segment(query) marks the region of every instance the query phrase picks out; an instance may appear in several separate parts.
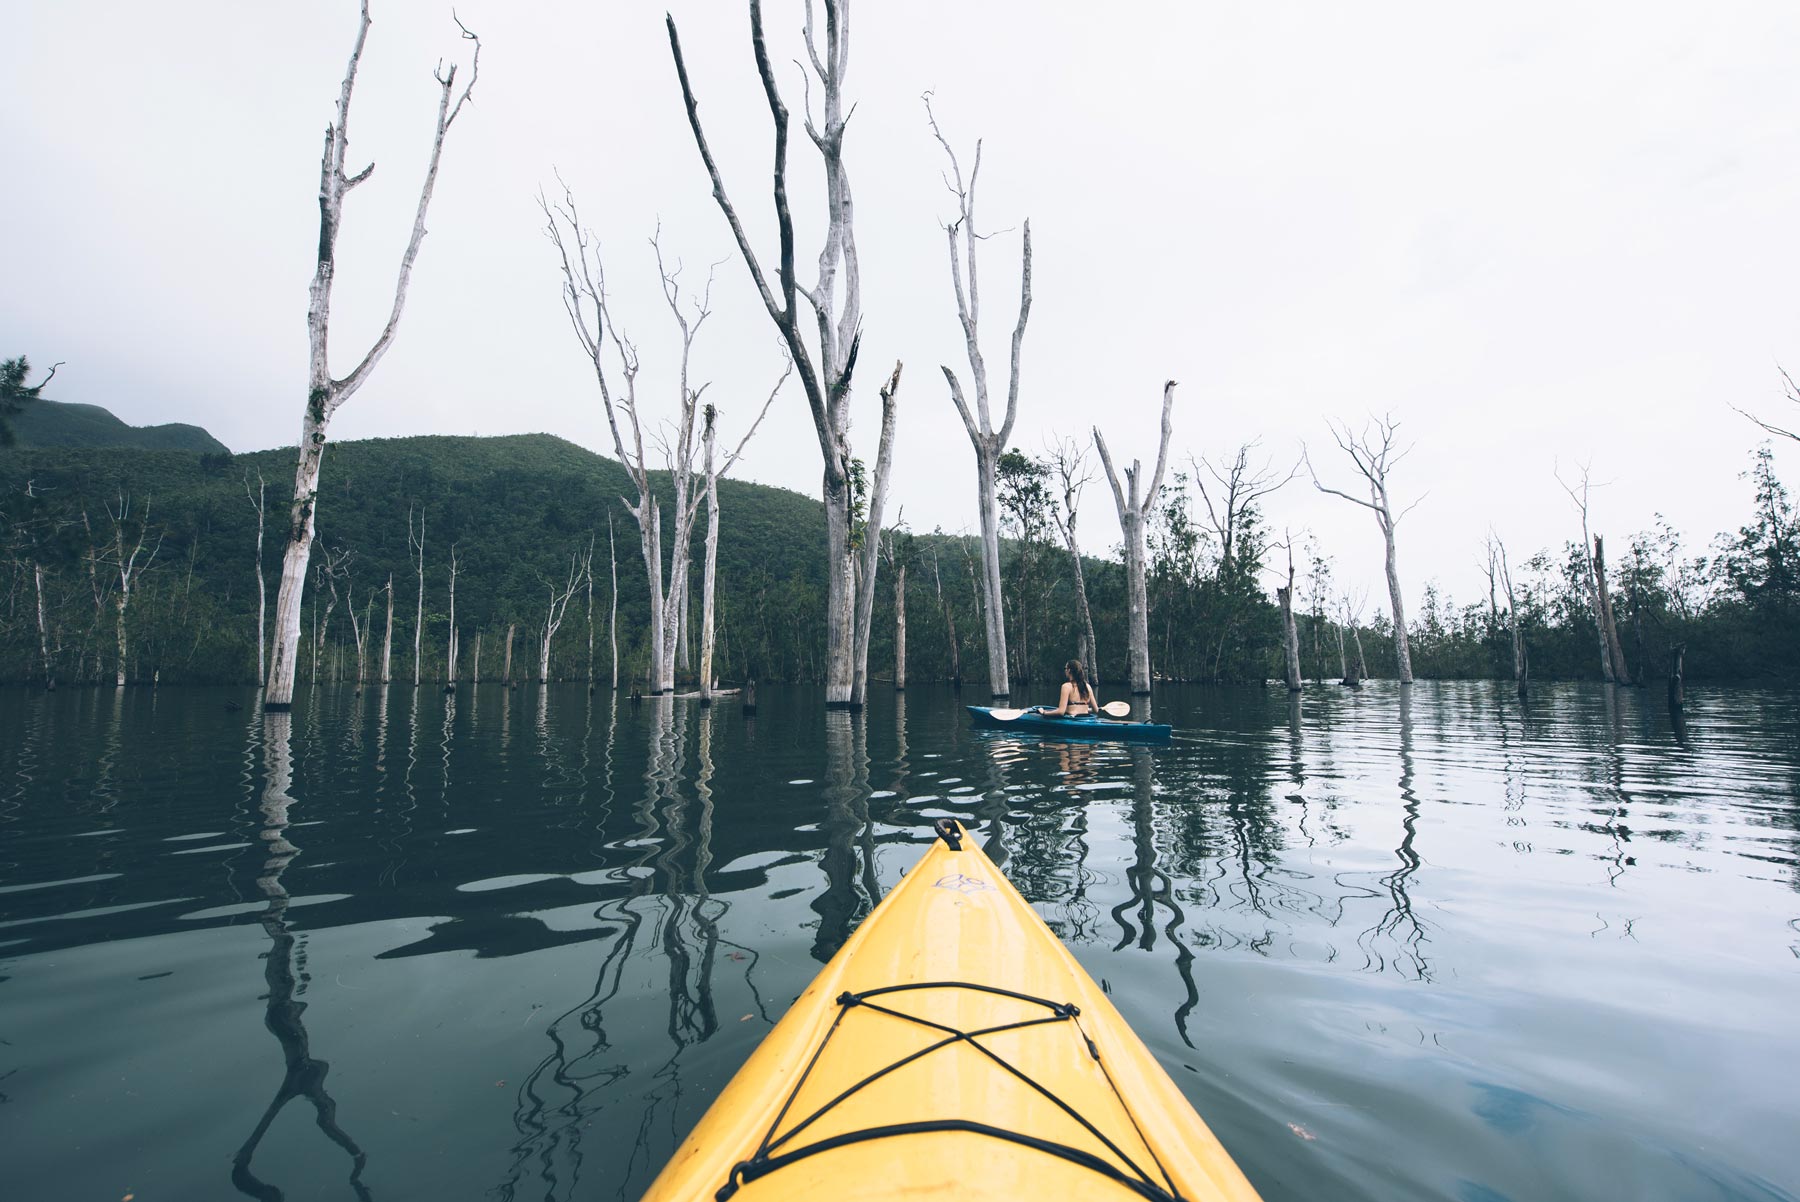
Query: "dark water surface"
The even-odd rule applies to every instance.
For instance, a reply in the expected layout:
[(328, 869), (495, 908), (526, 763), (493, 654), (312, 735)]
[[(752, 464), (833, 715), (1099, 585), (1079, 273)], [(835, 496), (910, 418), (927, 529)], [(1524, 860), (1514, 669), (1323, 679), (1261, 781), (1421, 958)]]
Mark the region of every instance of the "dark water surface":
[(962, 817), (1115, 1001), (1268, 1199), (1790, 1199), (1800, 1196), (1800, 702), (1790, 695), (1719, 691), (1695, 699), (1680, 739), (1653, 696), (1546, 685), (1523, 712), (1501, 685), (1311, 691), (1291, 709), (1281, 692), (1170, 689), (1155, 703), (1178, 737), (1170, 749), (1069, 745), (971, 730), (947, 691), (878, 696), (866, 716), (823, 715), (817, 693), (764, 689), (760, 717), (670, 700), (633, 705), (575, 687), (303, 694), (293, 716), (259, 717), (249, 691), (0, 693), (0, 1198), (35, 1199), (633, 1199), (776, 1018), (923, 848), (933, 816)]

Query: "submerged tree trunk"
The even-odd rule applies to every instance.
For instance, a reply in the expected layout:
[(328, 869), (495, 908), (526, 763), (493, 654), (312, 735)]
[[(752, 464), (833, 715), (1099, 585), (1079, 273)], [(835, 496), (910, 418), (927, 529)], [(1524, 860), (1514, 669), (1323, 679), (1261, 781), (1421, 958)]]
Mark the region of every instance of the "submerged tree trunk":
[(459, 640), (455, 609), (455, 591), (458, 568), (457, 559), (457, 545), (453, 542), (450, 563), (448, 601), (448, 617), (449, 633), (448, 637), (445, 676), (445, 692), (453, 692), (457, 681)]
[(981, 143), (977, 141), (972, 172), (965, 183), (957, 156), (936, 123), (928, 94), (925, 101), (929, 126), (949, 160), (950, 170), (945, 179), (958, 201), (958, 218), (945, 225), (954, 292), (976, 403), (972, 412), (958, 376), (949, 365), (941, 366), (952, 398), (975, 453), (985, 599), (984, 613), (992, 697), (1005, 699), (1010, 693), (1003, 578), (1000, 563), (1000, 519), (997, 495), (997, 463), (1005, 448), (1016, 420), (1020, 382), (1020, 352), (1030, 310), (1032, 271), (1030, 223), (1025, 221), (1022, 240), (1021, 299), (1011, 344), (1010, 371), (1005, 415), (998, 432), (993, 428), (985, 358), (979, 340), (980, 296), (977, 251), (982, 238), (975, 224), (975, 206), (981, 159)]
[[(788, 203), (787, 172), (788, 111), (781, 98), (764, 36), (760, 0), (750, 0), (751, 46), (776, 135), (772, 189), (781, 252), (773, 282), (760, 264), (707, 143), (673, 16), (665, 22), (690, 129), (712, 184), (712, 194), (733, 233), (737, 249), (801, 379), (821, 451), (826, 530), (826, 706), (855, 707), (863, 702), (857, 683), (866, 680), (867, 637), (858, 637), (858, 589), (874, 589), (874, 570), (858, 575), (851, 515), (856, 467), (850, 441), (850, 401), (853, 371), (863, 332), (860, 263), (855, 240), (851, 191), (842, 151), (848, 118), (841, 89), (848, 64), (849, 0), (824, 0), (824, 39), (821, 47), (809, 7), (803, 31), (811, 73), (819, 85), (819, 122), (807, 119), (806, 132), (820, 154), (826, 197), (825, 233), (816, 285), (806, 291), (807, 308), (801, 309), (795, 262), (795, 229)], [(886, 483), (884, 469), (878, 468), (865, 529), (861, 533), (865, 551), (879, 543), (879, 509)], [(891, 464), (891, 400), (900, 370), (897, 364), (884, 399), (883, 437), (876, 463)], [(817, 330), (817, 351), (802, 336), (805, 325)]]
[(1366, 501), (1334, 488), (1327, 487), (1313, 474), (1315, 488), (1371, 510), (1383, 535), (1385, 547), (1385, 570), (1393, 622), (1393, 634), (1398, 680), (1403, 684), (1413, 683), (1409, 640), (1397, 563), (1395, 528), (1413, 506), (1394, 514), (1388, 484), (1390, 471), (1408, 452), (1395, 447), (1394, 441), (1399, 423), (1390, 415), (1373, 421), (1373, 434), (1367, 425), (1361, 434), (1352, 434), (1347, 426), (1331, 425), (1334, 440), (1350, 459), (1367, 484), (1370, 496)]
[(1613, 679), (1620, 684), (1630, 683), (1631, 679), (1626, 663), (1617, 629), (1611, 597), (1607, 582), (1602, 536), (1595, 535), (1593, 541), (1593, 562), (1599, 618), (1602, 624), (1606, 646), (1610, 659)]
[(907, 565), (901, 562), (895, 570), (895, 615), (896, 625), (895, 636), (894, 685), (896, 691), (904, 691), (906, 686), (907, 624), (905, 591), (906, 587)]
[(409, 541), (415, 553), (417, 568), (417, 606), (415, 624), (414, 672), (415, 689), (420, 685), (422, 677), (422, 651), (424, 579), (425, 527), (425, 511), (421, 508), (416, 539), (413, 534), (409, 508)]
[(1519, 697), (1526, 697), (1528, 690), (1528, 666), (1521, 629), (1518, 610), (1505, 549), (1503, 543), (1497, 543), (1500, 561), (1500, 571), (1505, 592), (1508, 599), (1513, 673), (1516, 690)]
[(425, 220), (434, 189), (446, 134), (468, 99), (478, 76), (480, 41), (463, 28), (463, 37), (477, 42), (467, 85), (452, 103), (457, 66), (436, 72), (440, 95), (435, 134), (409, 240), (402, 257), (390, 316), (371, 348), (346, 377), (332, 377), (327, 353), (330, 303), (335, 270), (335, 252), (345, 195), (372, 174), (373, 164), (351, 177), (345, 171), (349, 107), (359, 62), (370, 24), (369, 8), (364, 0), (359, 30), (340, 93), (336, 121), (326, 131), (319, 192), (320, 226), (316, 267), (309, 293), (308, 323), (309, 345), (308, 394), (303, 416), (288, 537), (276, 610), (275, 646), (265, 696), (265, 709), (278, 712), (291, 708), (300, 632), (302, 596), (315, 530), (315, 514), (321, 461), (331, 417), (365, 382), (391, 344), (399, 325), (413, 266), (426, 231)]
[(581, 583), (579, 561), (572, 555), (568, 576), (564, 585), (548, 584), (549, 602), (541, 642), (538, 678), (540, 685), (549, 683), (550, 659), (553, 640), (565, 616), (568, 603)]
[(1302, 682), (1299, 644), (1293, 603), (1294, 599), (1294, 571), (1290, 536), (1288, 571), (1288, 584), (1277, 589), (1277, 599), (1282, 619), (1284, 656), (1285, 683), (1290, 694), (1302, 691)]
[(55, 675), (47, 622), (43, 567), (33, 560), (32, 567), (36, 593), (36, 615), (45, 685), (47, 691), (55, 691)]
[(880, 554), (883, 514), (891, 469), (892, 447), (896, 415), (895, 396), (901, 376), (901, 364), (897, 362), (889, 381), (881, 390), (882, 420), (877, 464), (868, 499), (866, 520), (862, 531), (861, 564), (855, 580), (856, 618), (853, 685), (850, 701), (852, 707), (860, 708), (866, 700), (868, 650), (871, 636), (875, 588)]
[(117, 512), (107, 507), (114, 526), (114, 561), (119, 573), (119, 590), (116, 596), (116, 633), (117, 647), (116, 688), (126, 685), (128, 656), (126, 620), (132, 588), (140, 576), (154, 562), (161, 545), (161, 537), (142, 564), (138, 564), (148, 532), (149, 507), (145, 506), (143, 513), (136, 521), (136, 534), (133, 546), (128, 552), (125, 545), (127, 525), (132, 523), (129, 500), (121, 496)]
[(1127, 581), (1129, 619), (1129, 683), (1133, 695), (1149, 695), (1151, 684), (1148, 635), (1145, 530), (1161, 489), (1172, 428), (1172, 405), (1176, 381), (1168, 380), (1164, 386), (1159, 453), (1147, 489), (1140, 491), (1143, 483), (1141, 461), (1134, 460), (1124, 473), (1126, 483), (1122, 486), (1098, 426), (1092, 434), (1115, 499), (1124, 536), (1124, 556)]
[(391, 572), (386, 583), (387, 605), (386, 621), (380, 677), (380, 683), (385, 686), (391, 681), (391, 663), (394, 609), (393, 579)]
[[(264, 568), (264, 548), (266, 483), (259, 471), (259, 486), (252, 503), (257, 515), (257, 529), (255, 557), (258, 598), (257, 627), (257, 682), (260, 688), (266, 681), (266, 650), (267, 644), (266, 621), (266, 586)], [(246, 472), (245, 487), (248, 496), (248, 481)]]
[[(619, 686), (617, 633), (616, 626), (617, 604), (617, 571), (616, 546), (612, 516), (609, 511), (608, 519), (609, 529), (609, 560), (611, 575), (608, 630), (611, 662), (611, 689), (616, 694)], [(510, 631), (508, 654), (510, 663)]]
[(718, 478), (714, 463), (716, 409), (710, 404), (706, 407), (704, 435), (704, 463), (706, 487), (707, 523), (702, 589), (702, 612), (700, 667), (700, 705), (707, 706), (712, 703), (713, 675), (713, 660), (715, 648), (715, 594), (717, 553), (720, 523), (718, 492)]

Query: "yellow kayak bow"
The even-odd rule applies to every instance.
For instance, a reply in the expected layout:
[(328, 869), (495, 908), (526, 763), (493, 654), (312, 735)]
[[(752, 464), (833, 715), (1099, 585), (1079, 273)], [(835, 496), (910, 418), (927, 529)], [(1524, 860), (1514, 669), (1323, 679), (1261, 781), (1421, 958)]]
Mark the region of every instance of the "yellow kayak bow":
[(651, 1186), (644, 1202), (948, 1199), (1060, 1202), (1064, 1199), (1255, 1202), (1257, 1195), (1233, 1160), (1097, 985), (958, 823), (945, 818), (937, 823), (939, 838), (823, 969), (734, 1077)]

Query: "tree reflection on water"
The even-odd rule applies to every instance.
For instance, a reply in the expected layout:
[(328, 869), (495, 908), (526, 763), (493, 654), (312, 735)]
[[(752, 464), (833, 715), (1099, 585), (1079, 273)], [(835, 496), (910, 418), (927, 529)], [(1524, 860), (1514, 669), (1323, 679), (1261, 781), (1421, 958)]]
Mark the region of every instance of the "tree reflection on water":
[(307, 1003), (297, 1000), (307, 981), (305, 948), (285, 919), (290, 897), (280, 878), (301, 850), (288, 839), (291, 780), (291, 713), (283, 712), (264, 715), (265, 785), (261, 806), (263, 825), (260, 836), (268, 853), (255, 884), (268, 901), (258, 918), (271, 944), (264, 956), (266, 995), (265, 1027), (278, 1039), (286, 1069), (274, 1096), (251, 1133), (233, 1156), (231, 1181), (244, 1194), (271, 1202), (285, 1197), (279, 1188), (256, 1177), (250, 1168), (256, 1150), (280, 1112), (294, 1099), (304, 1097), (313, 1105), (318, 1129), (352, 1159), (348, 1182), (360, 1200), (373, 1196), (361, 1181), (367, 1155), (337, 1121), (337, 1104), (324, 1086), (330, 1064), (311, 1055), (309, 1036), (302, 1019)]

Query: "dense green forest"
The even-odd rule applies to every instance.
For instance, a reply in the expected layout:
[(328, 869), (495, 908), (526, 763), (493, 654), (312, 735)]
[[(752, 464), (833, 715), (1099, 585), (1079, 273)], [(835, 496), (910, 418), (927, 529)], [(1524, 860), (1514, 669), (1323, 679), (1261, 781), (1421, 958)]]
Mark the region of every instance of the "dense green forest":
[[(498, 677), (507, 626), (517, 626), (513, 676), (532, 674), (550, 590), (592, 553), (593, 675), (610, 678), (608, 518), (617, 544), (619, 675), (627, 686), (646, 670), (647, 591), (635, 523), (619, 498), (630, 488), (621, 465), (550, 435), (483, 438), (432, 436), (339, 443), (329, 448), (302, 633), (302, 675), (355, 676), (357, 628), (375, 672), (393, 578), (395, 679), (411, 680), (418, 575), (408, 540), (409, 517), (426, 522), (421, 676), (441, 680), (447, 652), (450, 548), (455, 547), (462, 678), (478, 667), (483, 679)], [(43, 643), (62, 683), (111, 682), (118, 668), (115, 631), (122, 561), (136, 570), (128, 595), (126, 676), (133, 681), (249, 682), (256, 677), (256, 487), (266, 481), (265, 569), (271, 620), (294, 467), (289, 448), (242, 455), (106, 446), (19, 447), (0, 452), (0, 514), (6, 541), (0, 596), (0, 680), (43, 681)], [(1614, 543), (1610, 586), (1629, 668), (1637, 678), (1661, 676), (1672, 644), (1686, 645), (1689, 678), (1788, 677), (1800, 662), (1800, 522), (1765, 446), (1743, 474), (1746, 525), (1693, 550), (1666, 523)], [(1240, 681), (1280, 676), (1280, 620), (1268, 586), (1288, 565), (1253, 506), (1239, 516), (1231, 559), (1222, 563), (1218, 535), (1195, 519), (1193, 483), (1178, 474), (1166, 488), (1150, 533), (1151, 654), (1163, 678)], [(823, 672), (823, 512), (817, 500), (781, 489), (727, 480), (721, 483), (719, 676), (725, 679), (814, 680)], [(1081, 640), (1067, 551), (1045, 517), (1050, 503), (1045, 465), (1014, 453), (1002, 480), (1009, 631), (1016, 681), (1045, 687)], [(914, 681), (985, 678), (976, 548), (967, 536), (898, 531), (882, 572), (907, 565), (908, 677)], [(1596, 628), (1578, 543), (1514, 560), (1515, 595), (1533, 677), (1597, 676)], [(1334, 558), (1310, 542), (1293, 546), (1302, 665), (1309, 679), (1338, 679), (1361, 643), (1370, 676), (1393, 672), (1388, 622), (1349, 607)], [(1510, 614), (1503, 589), (1459, 605), (1428, 583), (1411, 625), (1415, 670), (1424, 677), (1505, 677), (1511, 674)], [(1084, 559), (1104, 682), (1124, 671), (1124, 578), (1115, 555)], [(553, 641), (552, 675), (586, 679), (589, 669), (589, 591), (583, 584)], [(870, 673), (891, 674), (894, 622), (892, 585), (879, 589)]]

